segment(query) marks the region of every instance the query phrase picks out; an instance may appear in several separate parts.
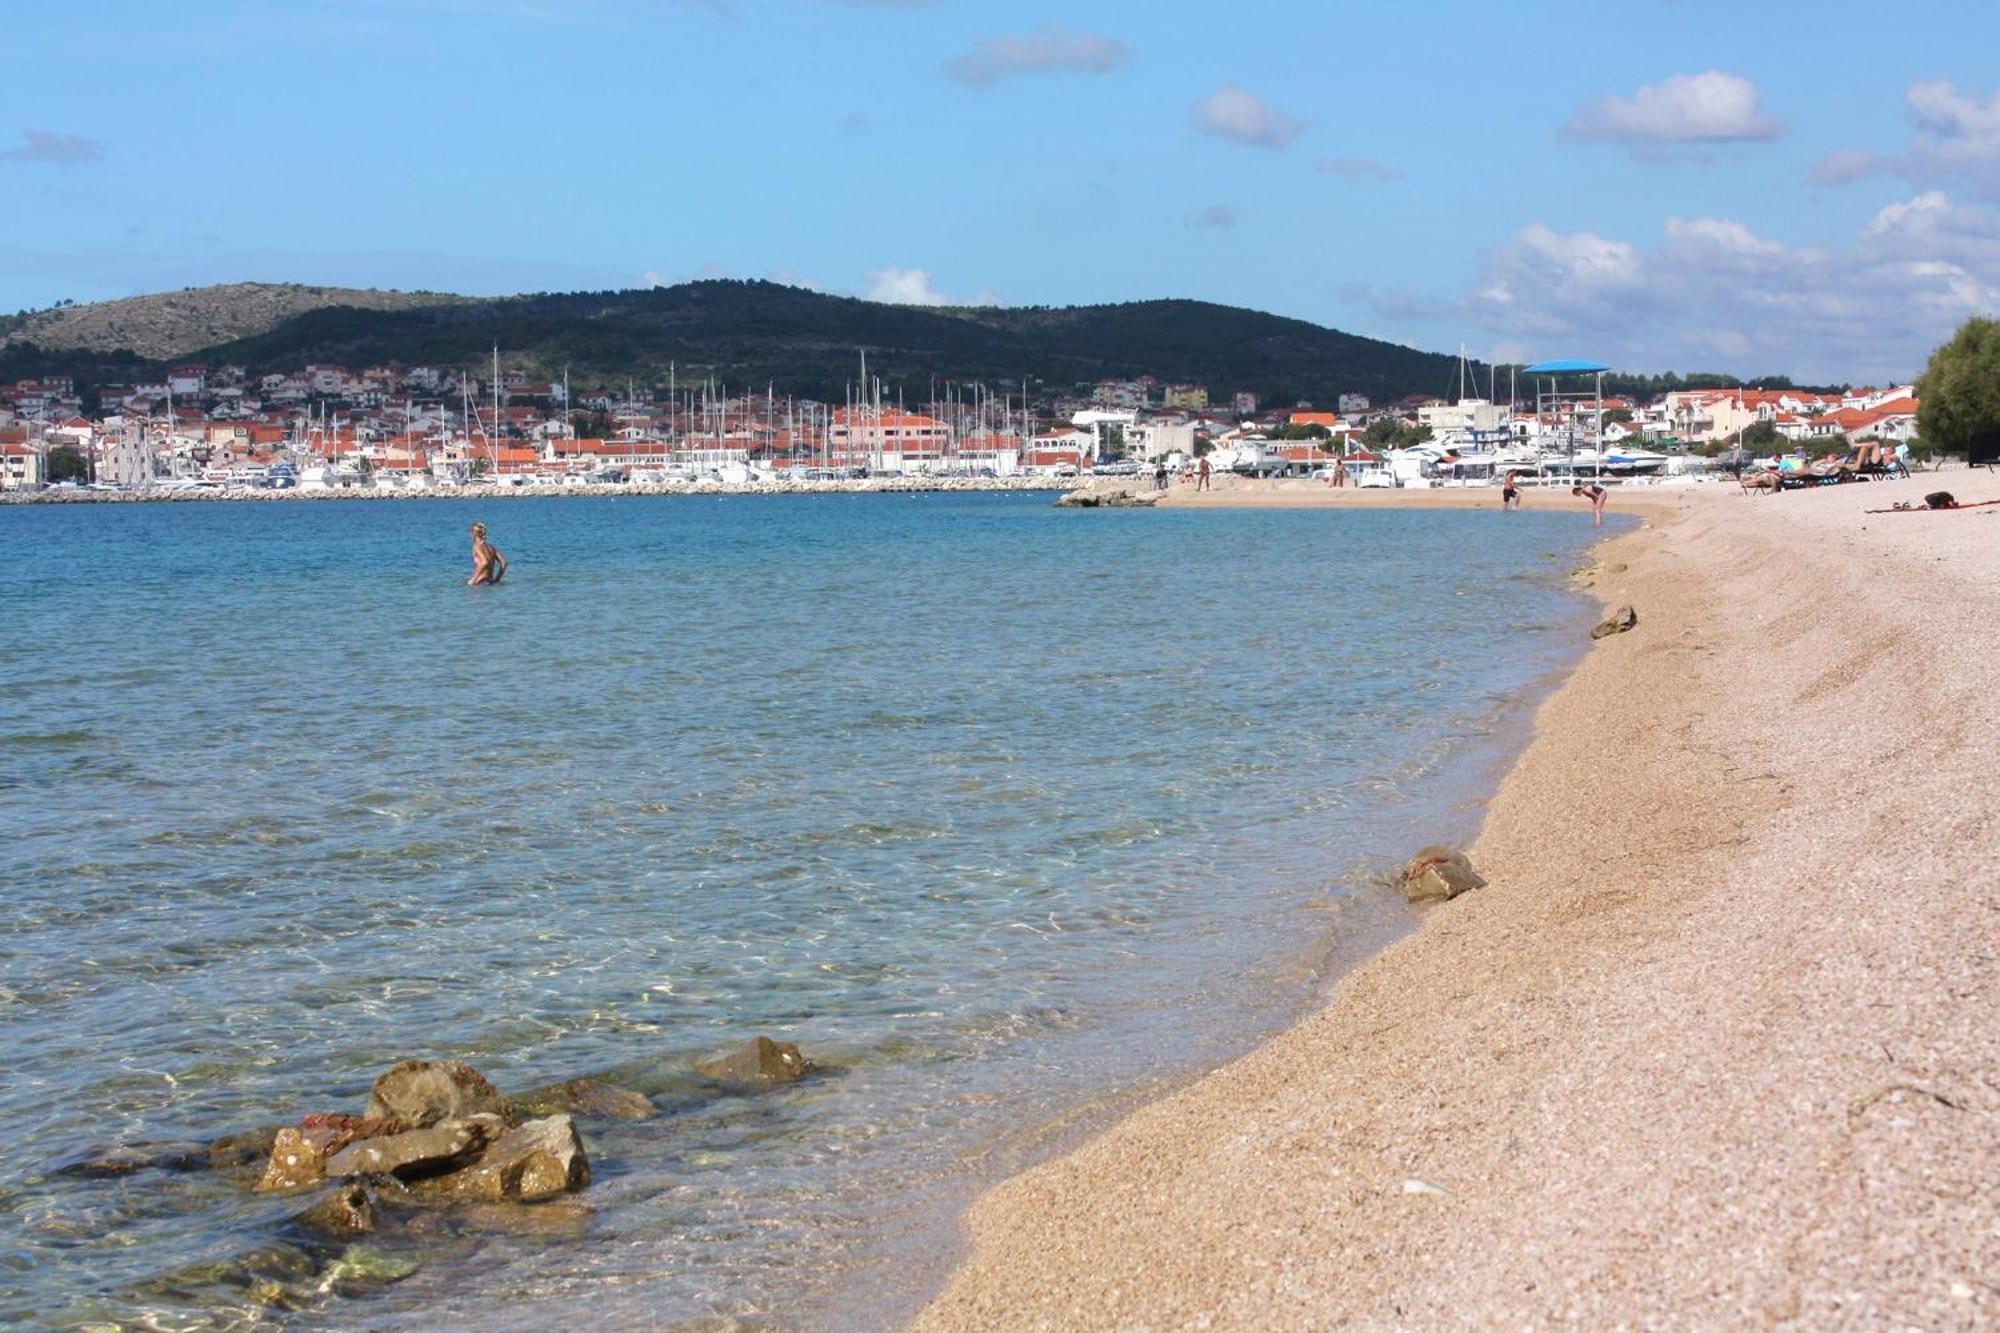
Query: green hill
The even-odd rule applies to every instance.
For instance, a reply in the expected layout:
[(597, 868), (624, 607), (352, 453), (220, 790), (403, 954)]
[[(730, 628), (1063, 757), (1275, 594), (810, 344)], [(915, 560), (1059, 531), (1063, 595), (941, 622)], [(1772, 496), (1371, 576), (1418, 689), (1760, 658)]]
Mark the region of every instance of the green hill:
[[(964, 308), (887, 305), (765, 282), (703, 281), (669, 288), (470, 299), (433, 294), (374, 293), (365, 301), (329, 305), (339, 290), (243, 286), (202, 289), (136, 305), (161, 315), (153, 337), (183, 347), (194, 329), (220, 327), (255, 330), (175, 357), (244, 365), (255, 373), (294, 370), (310, 363), (427, 365), (483, 369), (496, 343), (507, 366), (553, 381), (569, 366), (574, 387), (668, 384), (671, 367), (684, 387), (710, 375), (737, 392), (750, 387), (838, 402), (858, 374), (858, 354), (866, 350), (870, 371), (911, 402), (927, 399), (933, 382), (984, 383), (996, 392), (1029, 379), (1043, 394), (1102, 379), (1142, 376), (1207, 386), (1214, 401), (1247, 390), (1271, 406), (1306, 401), (1330, 408), (1340, 392), (1361, 392), (1379, 405), (1415, 393), (1456, 396), (1457, 360), (1261, 312), (1188, 299), (1077, 307)], [(99, 315), (112, 307), (75, 307), (62, 312), (67, 327), (96, 333), (87, 346), (30, 342), (29, 329), (48, 326), (37, 314), (16, 319), (15, 340), (0, 347), (0, 380), (67, 374), (86, 386), (157, 376), (164, 364), (137, 347), (107, 348), (103, 329), (133, 326), (127, 301), (117, 325)], [(1740, 383), (1724, 375), (1609, 376), (1607, 390), (1649, 394), (1673, 387)], [(1486, 383), (1484, 365), (1471, 367), (1476, 384)]]
[[(1307, 400), (1330, 406), (1340, 392), (1361, 392), (1380, 402), (1414, 392), (1446, 394), (1455, 383), (1455, 360), (1260, 312), (1184, 299), (1061, 308), (925, 308), (874, 303), (765, 282), (707, 281), (650, 290), (535, 295), (388, 309), (333, 306), (282, 317), (257, 333), (205, 347), (186, 358), (245, 365), (255, 372), (291, 370), (315, 362), (483, 367), (497, 342), (505, 364), (555, 379), (568, 364), (574, 384), (666, 383), (673, 365), (683, 385), (711, 374), (734, 388), (774, 385), (777, 391), (838, 401), (866, 350), (871, 372), (912, 399), (927, 395), (932, 379), (1005, 387), (1028, 379), (1048, 388), (1150, 374), (1168, 382), (1204, 384), (1217, 396), (1249, 390), (1278, 405)], [(0, 353), (0, 374), (69, 373), (91, 382), (129, 378), (149, 364), (94, 348), (57, 351), (17, 343)]]

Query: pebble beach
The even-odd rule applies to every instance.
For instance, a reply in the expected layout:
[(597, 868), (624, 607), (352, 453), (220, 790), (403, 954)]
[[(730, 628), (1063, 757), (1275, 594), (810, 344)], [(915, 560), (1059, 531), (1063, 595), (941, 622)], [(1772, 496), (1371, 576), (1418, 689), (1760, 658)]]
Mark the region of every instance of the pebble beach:
[[(2000, 477), (1958, 471), (1776, 496), (1744, 496), (1733, 487), (1617, 488), (1610, 506), (1645, 522), (1602, 545), (1585, 583), (1608, 607), (1635, 606), (1637, 628), (1601, 641), (1538, 713), (1535, 738), (1500, 788), (1469, 854), (1488, 886), (1428, 910), (1418, 930), (1340, 980), (1317, 1013), (1275, 1039), (993, 1190), (971, 1211), (965, 1259), (915, 1325), (922, 1330), (1229, 1327), (1992, 1327), (2000, 1307), (2000, 823), (1988, 777), (2000, 732), (1990, 701), (2000, 652), (2000, 509), (1871, 514), (1946, 487), (1965, 503), (2000, 496)], [(1497, 504), (1497, 496), (1245, 486), (1166, 504)], [(1573, 507), (1568, 496), (1528, 493), (1528, 508)]]

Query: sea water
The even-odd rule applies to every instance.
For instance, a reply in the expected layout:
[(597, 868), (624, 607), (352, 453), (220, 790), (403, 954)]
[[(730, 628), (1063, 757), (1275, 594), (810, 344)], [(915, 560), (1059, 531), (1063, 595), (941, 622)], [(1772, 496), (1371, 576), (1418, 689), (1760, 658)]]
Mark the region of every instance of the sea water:
[[(1590, 610), (1562, 584), (1593, 532), (1575, 511), (1055, 511), (1046, 496), (976, 494), (11, 507), (0, 521), (0, 1320), (203, 1327), (269, 1320), (312, 1326), (656, 1324), (716, 1316), (789, 1325), (871, 1326), (907, 1312), (943, 1271), (964, 1197), (1109, 1107), (1237, 1054), (1311, 1003), (1344, 941), (1405, 919), (1367, 875), (1444, 833), (1466, 834), (1537, 684), (1571, 658)], [(321, 1110), (360, 1112), (373, 1076), (403, 1057), (466, 1059), (507, 1089), (598, 1073), (655, 1096), (664, 1113), (647, 1123), (584, 1123), (594, 1174), (587, 1217), (418, 1217), (364, 1243), (325, 1242), (290, 1222), (301, 1206), (209, 1172), (66, 1173), (103, 1145), (204, 1139)], [(691, 1075), (692, 1061), (760, 1034), (797, 1042), (824, 1072), (761, 1096), (719, 1095)], [(512, 562), (501, 587), (464, 587), (474, 517)]]

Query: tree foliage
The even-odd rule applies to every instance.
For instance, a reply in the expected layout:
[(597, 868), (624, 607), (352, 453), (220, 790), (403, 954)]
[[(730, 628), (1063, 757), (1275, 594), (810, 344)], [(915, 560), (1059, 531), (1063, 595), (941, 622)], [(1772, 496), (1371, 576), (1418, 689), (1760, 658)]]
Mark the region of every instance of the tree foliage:
[(1951, 339), (1934, 351), (1915, 389), (1920, 400), (1918, 423), (1923, 440), (1943, 453), (1958, 454), (1974, 450), (1988, 458), (2000, 453), (2000, 320), (1973, 317), (1960, 327)]
[(47, 475), (44, 482), (51, 484), (65, 481), (84, 483), (89, 480), (89, 463), (82, 451), (74, 445), (64, 444), (50, 449), (46, 457)]
[(1432, 429), (1427, 426), (1405, 426), (1392, 417), (1383, 417), (1370, 424), (1362, 434), (1362, 442), (1373, 450), (1405, 448), (1429, 441), (1432, 437)]
[(1777, 445), (1782, 440), (1775, 423), (1767, 420), (1758, 420), (1742, 431), (1740, 443), (1746, 449), (1761, 449)]

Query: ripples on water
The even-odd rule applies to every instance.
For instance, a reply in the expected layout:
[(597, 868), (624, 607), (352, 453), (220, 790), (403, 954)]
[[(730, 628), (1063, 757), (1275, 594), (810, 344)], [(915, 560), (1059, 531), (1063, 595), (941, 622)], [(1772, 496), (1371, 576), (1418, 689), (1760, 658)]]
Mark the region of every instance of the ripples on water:
[[(47, 1167), (93, 1143), (202, 1137), (324, 1109), (358, 1110), (374, 1073), (406, 1055), (467, 1058), (510, 1087), (614, 1069), (672, 1111), (646, 1125), (590, 1126), (597, 1214), (582, 1240), (471, 1235), (417, 1244), (407, 1280), (293, 1317), (341, 1324), (663, 1322), (717, 1313), (836, 1324), (902, 1306), (922, 1283), (855, 1262), (900, 1228), (934, 1259), (937, 1207), (1021, 1152), (1032, 1130), (1103, 1095), (1222, 1059), (1297, 1011), (1351, 872), (1459, 821), (1498, 719), (1569, 650), (1582, 611), (1557, 582), (1591, 533), (1572, 513), (1058, 513), (1034, 496), (558, 500), (497, 506), (486, 517), (513, 567), (503, 588), (465, 589), (465, 504), (60, 507), (0, 510), (0, 895), (0, 1124), (0, 1319), (227, 1321), (224, 1295), (157, 1279), (259, 1245), (291, 1207), (197, 1175), (68, 1180)], [(760, 1031), (796, 1041), (835, 1073), (762, 1098), (701, 1098), (687, 1078), (693, 1058)]]

